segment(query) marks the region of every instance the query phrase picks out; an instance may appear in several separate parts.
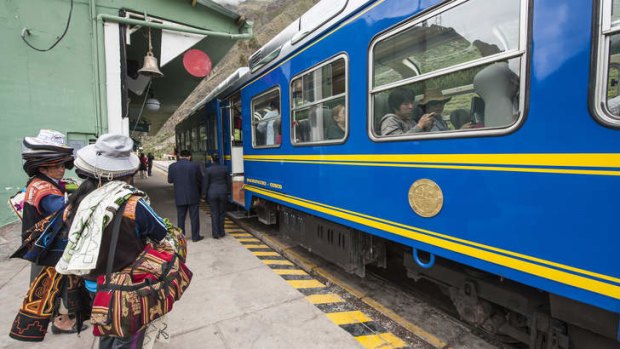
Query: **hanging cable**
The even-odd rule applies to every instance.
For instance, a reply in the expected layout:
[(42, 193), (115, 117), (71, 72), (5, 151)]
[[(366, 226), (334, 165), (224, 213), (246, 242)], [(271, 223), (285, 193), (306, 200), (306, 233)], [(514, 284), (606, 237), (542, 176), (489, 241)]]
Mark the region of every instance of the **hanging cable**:
[(71, 0), (70, 10), (69, 13), (66, 25), (64, 31), (61, 35), (49, 48), (45, 49), (40, 49), (32, 45), (26, 40), (26, 36), (30, 36), (30, 30), (26, 28), (23, 29), (21, 33), (21, 37), (24, 42), (30, 47), (35, 50), (40, 52), (44, 52), (48, 51), (52, 49), (63, 39), (67, 32), (71, 21), (74, 2), (74, 0)]

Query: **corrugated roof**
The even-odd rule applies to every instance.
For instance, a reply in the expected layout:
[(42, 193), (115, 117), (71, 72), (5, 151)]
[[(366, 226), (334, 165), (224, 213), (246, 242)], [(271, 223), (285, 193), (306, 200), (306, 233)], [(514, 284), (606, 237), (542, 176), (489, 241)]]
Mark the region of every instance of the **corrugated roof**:
[(240, 15), (226, 8), (225, 7), (210, 0), (197, 0), (197, 4), (198, 3), (210, 9), (222, 14), (235, 20), (237, 20), (240, 16)]

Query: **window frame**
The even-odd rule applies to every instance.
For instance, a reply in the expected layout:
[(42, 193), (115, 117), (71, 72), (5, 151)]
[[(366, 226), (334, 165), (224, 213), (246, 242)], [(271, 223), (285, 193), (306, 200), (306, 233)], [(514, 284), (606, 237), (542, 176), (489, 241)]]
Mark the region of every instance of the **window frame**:
[(616, 128), (620, 128), (620, 116), (616, 116), (612, 114), (608, 107), (607, 95), (608, 75), (610, 64), (609, 53), (610, 55), (610, 38), (614, 35), (620, 34), (620, 25), (613, 27), (611, 22), (612, 20), (612, 10), (613, 0), (599, 0), (597, 8), (598, 12), (594, 11), (593, 25), (597, 27), (593, 30), (596, 34), (596, 48), (595, 69), (594, 78), (591, 82), (594, 86), (591, 98), (592, 114), (597, 121), (608, 127)]
[[(347, 52), (341, 52), (297, 74), (290, 79), (289, 92), (289, 140), (292, 146), (297, 147), (323, 145), (337, 145), (345, 143), (349, 136), (350, 123), (349, 98), (349, 58)], [(295, 111), (303, 108), (294, 107), (293, 94), (292, 95), (294, 81), (299, 78), (303, 79), (304, 75), (310, 74), (319, 69), (338, 60), (339, 58), (344, 58), (345, 82), (345, 92), (336, 96), (332, 96), (328, 98), (324, 98), (302, 106), (305, 108), (310, 107), (332, 100), (344, 97), (345, 102), (346, 120), (346, 128), (344, 137), (340, 139), (298, 143), (293, 141), (293, 134), (292, 129), (294, 114)]]
[(291, 45), (294, 45), (298, 43), (303, 39), (334, 18), (341, 14), (347, 7), (349, 3), (349, 0), (344, 0), (344, 4), (340, 8), (339, 10), (333, 13), (328, 17), (322, 21), (318, 24), (309, 29), (307, 28), (302, 28), (302, 22), (303, 14), (298, 20), (298, 32), (292, 37), (291, 41)]
[[(229, 108), (228, 120), (229, 126), (229, 143), (231, 147), (243, 147), (243, 128), (240, 129), (240, 133), (241, 139), (240, 141), (234, 141), (234, 132), (235, 128), (233, 123), (234, 121), (233, 108), (234, 110), (234, 100), (237, 99), (239, 100), (239, 104), (241, 109), (239, 111), (240, 116), (243, 123), (242, 110), (242, 104), (241, 91), (237, 91), (237, 92), (233, 94), (227, 98), (227, 104)], [(235, 145), (234, 146), (235, 142), (240, 142), (240, 145)]]
[[(387, 142), (409, 140), (453, 138), (467, 138), (472, 137), (505, 135), (513, 132), (520, 127), (526, 118), (527, 111), (526, 105), (529, 82), (527, 75), (529, 64), (530, 47), (528, 43), (530, 39), (531, 18), (529, 10), (531, 0), (521, 0), (519, 19), (519, 46), (517, 50), (499, 53), (456, 65), (443, 68), (413, 77), (407, 78), (377, 87), (373, 87), (374, 71), (375, 73), (373, 57), (375, 47), (378, 43), (395, 36), (421, 23), (471, 0), (457, 0), (449, 3), (441, 4), (426, 11), (422, 11), (421, 15), (415, 15), (396, 25), (376, 35), (371, 41), (368, 51), (368, 86), (367, 133), (370, 139), (375, 142)], [(488, 129), (469, 129), (465, 131), (455, 130), (448, 132), (417, 133), (395, 136), (382, 136), (374, 134), (374, 95), (381, 92), (451, 74), (471, 68), (515, 58), (521, 58), (519, 73), (519, 91), (520, 95), (519, 106), (520, 114), (514, 123), (505, 127)]]
[[(253, 120), (254, 108), (256, 100), (274, 91), (278, 91), (278, 96), (280, 112), (280, 118), (282, 123), (282, 90), (279, 84), (270, 88), (251, 98), (250, 107), (250, 116), (251, 138), (252, 149), (264, 149), (279, 148), (283, 145), (281, 140), (280, 144), (270, 145), (256, 146), (256, 139), (255, 134), (256, 128), (252, 124)], [(281, 124), (281, 130), (283, 129), (283, 125)]]

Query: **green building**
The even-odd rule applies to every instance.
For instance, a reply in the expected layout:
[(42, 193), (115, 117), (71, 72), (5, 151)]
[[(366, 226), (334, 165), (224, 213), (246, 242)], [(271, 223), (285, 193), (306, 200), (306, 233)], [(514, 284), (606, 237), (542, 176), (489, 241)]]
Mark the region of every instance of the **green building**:
[[(0, 166), (0, 227), (15, 220), (7, 203), (8, 198), (26, 184), (27, 178), (21, 167), (21, 141), (24, 136), (35, 136), (40, 128), (51, 128), (65, 133), (69, 144), (77, 149), (95, 140), (100, 133), (113, 132), (131, 135), (135, 132), (156, 132), (209, 71), (209, 60), (214, 67), (237, 40), (252, 38), (252, 25), (242, 17), (209, 0), (7, 0), (0, 2), (0, 42), (3, 48), (0, 63)], [(144, 58), (149, 50), (149, 41), (158, 64), (143, 68)], [(158, 68), (164, 77), (149, 77), (139, 71), (146, 68), (146, 75), (157, 75)]]

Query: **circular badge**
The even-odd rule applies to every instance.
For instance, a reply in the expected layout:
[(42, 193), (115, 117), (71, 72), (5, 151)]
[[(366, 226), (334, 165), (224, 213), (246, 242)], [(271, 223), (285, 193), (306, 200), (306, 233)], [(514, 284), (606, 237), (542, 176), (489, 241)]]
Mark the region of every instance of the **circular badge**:
[(427, 179), (420, 179), (413, 183), (409, 190), (408, 197), (411, 208), (419, 215), (423, 217), (433, 217), (439, 213), (443, 206), (443, 194), (439, 186), (434, 181)]
[(201, 78), (204, 77), (210, 73), (212, 68), (212, 63), (210, 57), (204, 52), (200, 50), (196, 49), (190, 49), (184, 53), (183, 60), (183, 64), (187, 72), (193, 76)]

